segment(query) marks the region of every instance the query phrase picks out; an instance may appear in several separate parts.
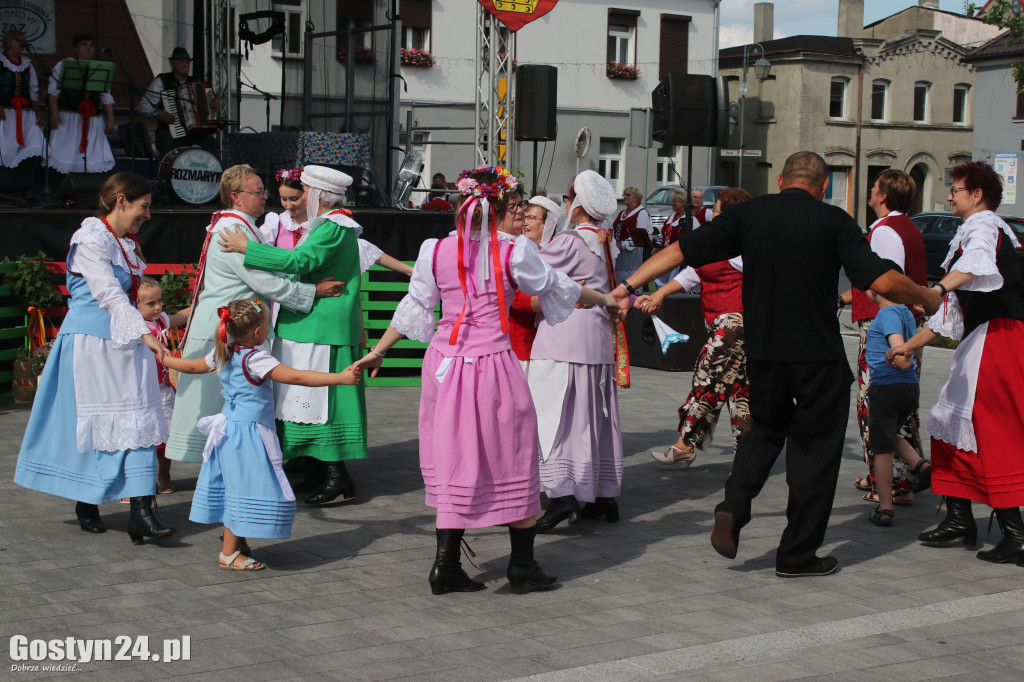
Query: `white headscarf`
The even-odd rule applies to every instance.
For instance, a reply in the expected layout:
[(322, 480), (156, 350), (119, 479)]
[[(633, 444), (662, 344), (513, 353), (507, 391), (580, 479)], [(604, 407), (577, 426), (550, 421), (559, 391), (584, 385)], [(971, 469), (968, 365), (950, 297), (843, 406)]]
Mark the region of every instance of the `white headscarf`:
[(576, 195), (575, 201), (568, 211), (570, 217), (575, 207), (581, 207), (598, 222), (617, 211), (616, 193), (610, 183), (603, 176), (592, 170), (585, 170), (575, 177), (574, 188)]
[(307, 198), (307, 220), (311, 221), (319, 214), (321, 191), (327, 191), (344, 196), (348, 187), (352, 184), (353, 178), (347, 174), (337, 170), (322, 166), (314, 165), (307, 165), (302, 169), (301, 182), (310, 189)]
[(564, 228), (566, 217), (563, 208), (547, 197), (538, 195), (528, 200), (528, 204), (539, 206), (546, 209), (546, 216), (542, 236), (538, 246), (542, 248), (550, 242), (553, 236)]

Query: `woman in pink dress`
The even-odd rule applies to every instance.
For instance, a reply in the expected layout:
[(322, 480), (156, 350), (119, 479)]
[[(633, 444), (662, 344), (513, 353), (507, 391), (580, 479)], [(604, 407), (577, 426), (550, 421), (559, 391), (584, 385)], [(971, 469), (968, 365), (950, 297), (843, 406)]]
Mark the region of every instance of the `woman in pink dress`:
[[(577, 304), (616, 307), (611, 297), (586, 288), (550, 268), (539, 258), (536, 245), (529, 239), (512, 239), (494, 229), (505, 211), (509, 193), (518, 185), (515, 177), (500, 167), (482, 167), (462, 173), (457, 186), (461, 194), (456, 233), (442, 240), (428, 239), (422, 245), (413, 272), (408, 295), (400, 303), (390, 325), (376, 346), (353, 367), (378, 371), (387, 352), (402, 336), (430, 343), (423, 362), (419, 423), (420, 463), (426, 489), (426, 503), (437, 510), (437, 554), (429, 579), (433, 594), (482, 590), (485, 585), (468, 577), (460, 564), (460, 545), (465, 529), (508, 524), (512, 549), (507, 577), (513, 589), (552, 587), (557, 578), (546, 574), (534, 559), (535, 522), (540, 508), (537, 492), (539, 485), (537, 421), (525, 375), (511, 348), (508, 332), (508, 309), (516, 289), (538, 298), (546, 319), (552, 325), (566, 319)], [(435, 334), (434, 308), (440, 299), (443, 313)]]

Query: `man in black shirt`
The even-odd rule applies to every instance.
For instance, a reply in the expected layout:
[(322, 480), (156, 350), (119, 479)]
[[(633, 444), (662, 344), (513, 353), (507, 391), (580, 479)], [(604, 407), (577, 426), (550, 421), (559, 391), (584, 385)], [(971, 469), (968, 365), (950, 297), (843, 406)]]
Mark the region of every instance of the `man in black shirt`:
[(752, 428), (740, 441), (722, 503), (717, 506), (711, 544), (723, 557), (735, 558), (740, 529), (750, 521), (752, 499), (761, 491), (783, 446), (787, 444), (788, 522), (776, 554), (776, 574), (783, 577), (827, 575), (839, 569), (835, 557), (818, 558), (815, 553), (823, 542), (834, 497), (848, 417), (852, 374), (848, 365), (836, 315), (839, 270), (842, 266), (853, 285), (899, 303), (923, 305), (929, 314), (938, 309), (942, 297), (900, 274), (893, 263), (874, 254), (858, 225), (845, 211), (821, 202), (828, 185), (827, 166), (818, 154), (800, 151), (788, 158), (778, 181), (780, 192), (733, 206), (711, 222), (679, 239), (680, 250), (663, 249), (611, 294), (622, 300), (638, 287), (684, 262), (694, 267), (743, 255), (743, 300)]

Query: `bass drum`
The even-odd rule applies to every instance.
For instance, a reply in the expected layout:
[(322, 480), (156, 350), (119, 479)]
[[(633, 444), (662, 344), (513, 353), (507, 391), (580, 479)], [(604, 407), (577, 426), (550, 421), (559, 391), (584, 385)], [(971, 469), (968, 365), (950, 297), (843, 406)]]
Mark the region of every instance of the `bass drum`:
[(163, 157), (159, 165), (158, 178), (164, 191), (169, 195), (183, 202), (196, 205), (206, 204), (219, 197), (219, 185), (223, 168), (217, 157), (202, 147), (191, 146), (176, 148)]

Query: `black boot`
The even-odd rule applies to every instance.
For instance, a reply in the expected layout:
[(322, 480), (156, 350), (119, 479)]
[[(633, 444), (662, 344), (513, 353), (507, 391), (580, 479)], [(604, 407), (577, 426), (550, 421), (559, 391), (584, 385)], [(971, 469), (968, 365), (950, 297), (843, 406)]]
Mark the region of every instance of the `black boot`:
[(470, 592), (482, 590), (486, 586), (481, 582), (471, 579), (461, 567), (461, 543), (464, 533), (464, 529), (446, 529), (436, 528), (437, 545), (436, 558), (428, 578), (432, 594), (439, 595), (449, 592)]
[(595, 501), (586, 503), (580, 513), (580, 517), (588, 519), (598, 519), (602, 516), (605, 516), (607, 521), (611, 523), (617, 522), (619, 518), (619, 509), (615, 498), (604, 498), (598, 497)]
[(76, 502), (75, 512), (81, 528), (84, 532), (95, 533), (102, 533), (107, 531), (101, 519), (97, 505), (80, 502)]
[(527, 585), (533, 588), (544, 589), (553, 587), (557, 581), (557, 577), (546, 575), (534, 557), (534, 542), (537, 530), (535, 526), (524, 528), (515, 528), (509, 525), (509, 531), (511, 550), (510, 562), (507, 571), (507, 578), (513, 590), (521, 592), (525, 590)]
[(551, 530), (564, 520), (568, 519), (570, 526), (578, 522), (580, 509), (576, 498), (570, 495), (550, 499), (549, 504), (544, 514), (536, 522), (536, 532), (544, 533)]
[(130, 498), (130, 516), (128, 524), (128, 532), (133, 544), (140, 545), (144, 543), (144, 537), (155, 539), (162, 539), (173, 535), (177, 529), (164, 526), (152, 509), (153, 495), (134, 497)]
[(970, 501), (962, 498), (946, 497), (947, 514), (945, 518), (935, 529), (921, 533), (918, 537), (920, 541), (930, 545), (943, 545), (962, 537), (964, 545), (973, 546), (977, 544), (977, 526), (973, 516)]
[[(304, 479), (299, 483), (291, 487), (294, 493), (308, 493), (317, 490), (324, 485), (326, 478), (326, 467), (324, 463), (314, 459), (312, 465), (301, 468), (306, 474)], [(297, 459), (313, 459), (301, 457)]]
[(1012, 563), (1024, 558), (1024, 524), (1019, 507), (1012, 507), (1008, 508), (995, 508), (994, 513), (1002, 534), (1002, 538), (991, 551), (979, 551), (976, 558), (993, 563)]
[(318, 505), (328, 503), (340, 496), (346, 501), (354, 498), (355, 490), (354, 484), (343, 461), (324, 463), (324, 473), (325, 477), (322, 485), (310, 496), (303, 501), (309, 505)]

